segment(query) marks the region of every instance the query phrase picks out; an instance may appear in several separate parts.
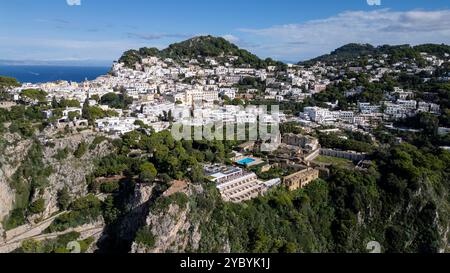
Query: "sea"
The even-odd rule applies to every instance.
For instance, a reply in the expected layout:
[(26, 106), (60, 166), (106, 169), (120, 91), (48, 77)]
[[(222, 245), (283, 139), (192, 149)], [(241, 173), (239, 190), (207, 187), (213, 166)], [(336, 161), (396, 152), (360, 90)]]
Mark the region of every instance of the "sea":
[(75, 82), (81, 82), (85, 80), (93, 80), (99, 76), (107, 74), (111, 68), (109, 67), (98, 67), (88, 66), (84, 67), (80, 66), (56, 66), (20, 65), (8, 66), (0, 65), (0, 75), (16, 78), (19, 82), (26, 83), (42, 83), (63, 80)]

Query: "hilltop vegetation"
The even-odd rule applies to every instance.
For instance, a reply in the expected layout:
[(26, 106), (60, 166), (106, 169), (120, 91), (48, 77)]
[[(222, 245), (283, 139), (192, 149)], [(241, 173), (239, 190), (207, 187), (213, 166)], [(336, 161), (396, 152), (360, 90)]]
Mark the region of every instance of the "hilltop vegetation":
[[(251, 53), (236, 46), (225, 39), (220, 37), (206, 36), (200, 36), (178, 43), (172, 44), (167, 49), (159, 50), (156, 48), (142, 48), (138, 50), (130, 50), (124, 53), (118, 61), (124, 63), (127, 67), (134, 67), (134, 63), (140, 63), (143, 58), (152, 57), (158, 57), (162, 59), (169, 58), (179, 62), (192, 59), (215, 58), (222, 63), (228, 62), (232, 63), (236, 66), (248, 66), (258, 68), (266, 67), (270, 65), (283, 66), (281, 62), (274, 61), (270, 59), (263, 60)], [(233, 56), (238, 57), (237, 60), (231, 61), (228, 58)]]
[(364, 44), (350, 43), (339, 48), (333, 51), (332, 52), (304, 62), (298, 63), (301, 65), (310, 65), (316, 62), (323, 62), (329, 64), (345, 63), (350, 61), (354, 61), (358, 59), (367, 58), (368, 56), (377, 57), (387, 53), (390, 57), (390, 63), (392, 64), (402, 60), (416, 60), (419, 64), (423, 61), (420, 55), (421, 52), (432, 54), (441, 57), (445, 54), (450, 54), (450, 46), (442, 44), (443, 45), (433, 44), (427, 44), (415, 46), (405, 45), (395, 45), (397, 46), (384, 45), (376, 47), (369, 44)]
[(6, 92), (6, 89), (9, 88), (14, 87), (18, 87), (22, 85), (14, 78), (4, 76), (0, 76), (0, 100), (6, 99), (10, 99), (10, 94)]
[(0, 76), (0, 89), (4, 87), (17, 87), (22, 85), (14, 78), (4, 76)]

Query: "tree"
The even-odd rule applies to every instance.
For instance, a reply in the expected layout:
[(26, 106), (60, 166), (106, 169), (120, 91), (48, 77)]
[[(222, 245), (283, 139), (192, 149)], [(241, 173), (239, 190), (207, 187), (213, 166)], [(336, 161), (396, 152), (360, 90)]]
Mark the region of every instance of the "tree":
[(140, 171), (142, 172), (143, 171), (149, 171), (152, 175), (156, 176), (157, 175), (157, 171), (155, 167), (152, 163), (148, 162), (143, 163), (140, 167)]
[(22, 85), (17, 81), (17, 79), (11, 77), (1, 76), (0, 77), (0, 87), (18, 87)]
[(80, 116), (79, 112), (75, 111), (70, 112), (68, 114), (68, 118), (70, 121), (74, 121), (80, 117)]
[(45, 200), (42, 198), (41, 198), (30, 204), (29, 208), (29, 212), (33, 214), (36, 214), (41, 213), (45, 211)]
[(81, 158), (86, 153), (88, 149), (88, 144), (87, 146), (86, 142), (82, 141), (78, 146), (74, 153), (74, 156), (77, 158)]
[(24, 89), (26, 90), (22, 90), (20, 95), (24, 98), (27, 98), (37, 102), (42, 103), (46, 102), (46, 96), (48, 95), (45, 91), (41, 90), (33, 89)]
[(148, 247), (153, 247), (155, 243), (155, 237), (152, 232), (148, 226), (146, 226), (142, 228), (136, 233), (135, 241)]
[(42, 253), (43, 251), (43, 246), (41, 242), (34, 240), (27, 240), (22, 242), (21, 251), (24, 253)]
[(110, 182), (105, 182), (101, 184), (100, 188), (101, 192), (106, 193), (112, 193), (118, 191), (120, 187), (120, 185), (118, 181), (112, 181)]
[(199, 165), (197, 163), (197, 165), (191, 168), (190, 177), (191, 181), (193, 182), (200, 183), (203, 181), (204, 177), (204, 173), (203, 168)]
[(66, 186), (62, 190), (58, 191), (57, 198), (57, 203), (60, 210), (67, 210), (71, 202), (71, 198), (72, 199)]
[(155, 177), (150, 171), (142, 171), (139, 175), (139, 180), (144, 183), (150, 183), (154, 181)]
[(59, 107), (63, 108), (70, 107), (80, 107), (80, 103), (79, 101), (74, 99), (75, 100), (68, 100), (63, 98), (59, 103)]
[(103, 216), (105, 219), (106, 223), (110, 224), (114, 222), (118, 217), (120, 213), (120, 211), (115, 207), (114, 202), (114, 197), (110, 196), (108, 196), (104, 202), (103, 205)]
[(93, 100), (97, 101), (98, 103), (100, 100), (100, 99), (99, 95), (95, 94), (93, 95), (92, 95), (90, 99)]
[(51, 104), (53, 109), (59, 108), (59, 104), (55, 96), (53, 96), (52, 99), (52, 104)]
[(100, 99), (100, 103), (104, 105), (107, 105), (113, 108), (120, 109), (126, 109), (132, 102), (132, 98), (126, 95), (125, 92), (118, 94), (111, 92), (106, 94)]
[(90, 111), (89, 101), (87, 98), (83, 105), (82, 112), (82, 116), (84, 119), (91, 120), (92, 118)]

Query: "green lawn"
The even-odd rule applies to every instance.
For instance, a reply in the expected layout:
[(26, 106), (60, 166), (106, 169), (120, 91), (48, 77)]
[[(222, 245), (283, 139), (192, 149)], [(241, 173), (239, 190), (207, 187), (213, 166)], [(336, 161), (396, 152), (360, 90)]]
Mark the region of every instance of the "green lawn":
[(322, 156), (318, 156), (314, 161), (318, 163), (322, 163), (335, 165), (339, 167), (348, 168), (353, 168), (355, 167), (352, 161), (347, 159), (332, 157), (328, 156), (324, 156), (320, 155)]

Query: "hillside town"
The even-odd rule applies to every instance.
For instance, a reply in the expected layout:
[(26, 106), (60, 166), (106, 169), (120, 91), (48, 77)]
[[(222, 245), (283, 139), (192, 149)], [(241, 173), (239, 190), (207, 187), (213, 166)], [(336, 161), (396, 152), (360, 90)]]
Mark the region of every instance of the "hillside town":
[[(277, 135), (277, 150), (264, 158), (257, 158), (258, 139), (246, 139), (246, 147), (236, 149), (232, 165), (204, 166), (207, 175), (217, 186), (226, 201), (240, 202), (261, 195), (269, 188), (283, 184), (294, 190), (302, 187), (328, 173), (327, 167), (341, 160), (354, 167), (364, 168), (370, 165), (366, 151), (346, 149), (339, 147), (321, 147), (318, 134), (331, 134), (342, 140), (348, 139), (347, 132), (360, 134), (377, 146), (374, 131), (381, 127), (390, 130), (418, 131), (418, 129), (396, 127), (396, 121), (414, 117), (422, 112), (439, 117), (442, 109), (431, 96), (416, 97), (415, 90), (404, 89), (399, 86), (376, 90), (380, 95), (378, 101), (362, 97), (343, 106), (340, 100), (326, 100), (308, 106), (311, 100), (330, 91), (330, 87), (346, 83), (350, 87), (342, 93), (344, 98), (355, 98), (364, 93), (368, 87), (358, 84), (363, 74), (367, 83), (381, 83), (393, 75), (429, 75), (421, 79), (426, 83), (443, 64), (450, 62), (450, 55), (446, 53), (440, 57), (421, 51), (420, 56), (423, 63), (419, 66), (414, 60), (392, 62), (388, 53), (377, 56), (366, 56), (363, 66), (352, 66), (359, 62), (332, 65), (319, 61), (309, 65), (297, 64), (274, 64), (260, 68), (233, 64), (240, 57), (223, 55), (218, 58), (200, 55), (194, 58), (175, 59), (147, 56), (134, 63), (115, 62), (109, 74), (81, 83), (63, 81), (35, 84), (25, 83), (8, 91), (12, 94), (12, 101), (2, 102), (1, 108), (9, 108), (17, 104), (39, 106), (50, 125), (57, 130), (62, 128), (79, 129), (89, 126), (111, 138), (117, 138), (144, 127), (155, 132), (169, 130), (175, 122), (184, 126), (201, 127), (216, 122), (237, 125), (246, 125), (261, 122), (268, 126), (290, 124), (301, 129), (301, 135), (283, 131)], [(251, 102), (257, 102), (262, 105), (282, 105), (288, 102), (304, 103), (303, 111), (282, 111), (275, 116), (257, 107)], [(255, 170), (260, 173), (269, 172), (271, 168), (282, 168), (288, 170), (284, 176), (265, 181), (259, 180)], [(438, 134), (443, 135), (449, 134), (450, 128), (438, 127)], [(450, 74), (440, 75), (438, 80), (449, 81)], [(395, 140), (401, 142), (401, 136)]]
[[(70, 235), (82, 243), (83, 252), (118, 250), (129, 252), (204, 252), (257, 251), (257, 245), (264, 245), (264, 251), (307, 251), (334, 250), (327, 245), (304, 245), (304, 241), (321, 241), (315, 235), (341, 233), (375, 222), (375, 229), (379, 235), (393, 228), (386, 225), (394, 218), (397, 225), (410, 225), (424, 234), (431, 229), (440, 231), (439, 238), (430, 238), (442, 249), (448, 222), (445, 212), (450, 143), (449, 79), (450, 47), (443, 45), (399, 46), (375, 46), (351, 43), (313, 60), (291, 64), (260, 58), (222, 38), (202, 36), (172, 45), (165, 49), (147, 48), (126, 51), (104, 76), (80, 82), (59, 81), (40, 83), (20, 83), (12, 78), (0, 76), (0, 252), (68, 252), (63, 243)], [(429, 211), (427, 221), (439, 226), (403, 220), (419, 218), (420, 210), (409, 210), (413, 203)], [(292, 241), (268, 241), (264, 238), (278, 238), (279, 232), (288, 232)], [(390, 248), (396, 250), (395, 236), (389, 237)], [(340, 245), (346, 244), (337, 236), (332, 238)]]

